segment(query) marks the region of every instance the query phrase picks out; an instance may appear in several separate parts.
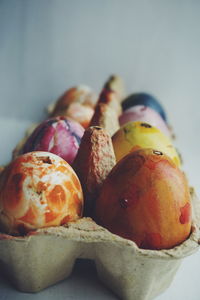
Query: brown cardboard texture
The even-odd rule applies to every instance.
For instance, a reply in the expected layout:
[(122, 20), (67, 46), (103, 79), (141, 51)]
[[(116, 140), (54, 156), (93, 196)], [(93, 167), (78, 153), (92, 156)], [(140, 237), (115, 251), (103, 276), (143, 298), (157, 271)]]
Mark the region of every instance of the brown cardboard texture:
[(0, 260), (1, 264), (8, 274), (10, 279), (20, 291), (27, 292), (37, 292), (69, 276), (73, 268), (74, 263), (77, 258), (88, 258), (95, 261), (99, 278), (103, 281), (106, 286), (122, 299), (129, 300), (145, 300), (152, 299), (166, 289), (170, 284), (183, 258), (193, 253), (198, 250), (199, 230), (199, 203), (192, 190), (194, 212), (192, 233), (188, 239), (180, 245), (169, 250), (147, 250), (139, 249), (134, 242), (122, 238), (97, 225), (91, 218), (83, 218), (76, 222), (68, 224), (68, 226), (47, 228), (38, 230), (24, 237), (14, 237), (4, 234), (0, 234)]

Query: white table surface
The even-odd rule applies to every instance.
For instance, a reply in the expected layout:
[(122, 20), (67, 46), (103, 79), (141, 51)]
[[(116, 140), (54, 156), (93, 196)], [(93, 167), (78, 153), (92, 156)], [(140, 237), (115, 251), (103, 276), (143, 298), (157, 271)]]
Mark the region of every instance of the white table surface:
[[(23, 135), (25, 129), (32, 123), (43, 119), (45, 106), (74, 84), (88, 84), (99, 92), (104, 82), (111, 73), (117, 73), (123, 77), (126, 83), (127, 93), (142, 91), (150, 92), (157, 96), (166, 109), (169, 119), (177, 136), (175, 143), (181, 152), (184, 160), (184, 167), (190, 182), (200, 195), (199, 175), (200, 165), (200, 87), (199, 83), (200, 73), (200, 1), (175, 0), (171, 1), (150, 0), (104, 0), (100, 1), (86, 0), (69, 1), (65, 0), (0, 0), (0, 165), (9, 162), (12, 150)], [(0, 300), (21, 299), (59, 300), (70, 299), (76, 300), (107, 299), (117, 298), (98, 281), (94, 266), (87, 262), (77, 264), (70, 278), (37, 294), (25, 294), (17, 292), (3, 277), (0, 281)], [(200, 251), (184, 260), (172, 284), (168, 290), (157, 298), (157, 300), (200, 300)]]

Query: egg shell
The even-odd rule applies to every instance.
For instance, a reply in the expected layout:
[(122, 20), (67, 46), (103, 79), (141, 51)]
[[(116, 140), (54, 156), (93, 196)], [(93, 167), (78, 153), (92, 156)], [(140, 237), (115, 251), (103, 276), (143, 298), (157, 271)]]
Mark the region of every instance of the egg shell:
[(58, 115), (64, 110), (72, 103), (79, 103), (84, 105), (88, 105), (94, 108), (96, 104), (97, 100), (97, 95), (93, 92), (91, 88), (85, 85), (79, 85), (71, 88), (64, 92), (64, 93), (56, 102), (54, 109), (52, 113), (53, 116)]
[(69, 117), (78, 122), (85, 128), (87, 128), (88, 127), (92, 117), (94, 113), (94, 108), (96, 104), (97, 100), (97, 95), (93, 92), (91, 88), (85, 85), (80, 85), (71, 88), (64, 93), (55, 103), (50, 105), (48, 108), (48, 113), (53, 117), (58, 116), (62, 116)]
[(68, 117), (77, 122), (84, 128), (87, 128), (89, 125), (94, 114), (94, 110), (91, 106), (87, 105), (83, 105), (79, 103), (71, 103), (68, 107), (66, 111), (64, 110), (63, 110), (61, 115), (64, 116)]
[(169, 138), (162, 133), (159, 129), (150, 125), (150, 124), (137, 121), (138, 122), (131, 122), (127, 123), (123, 126), (116, 132), (112, 138), (113, 144), (117, 162), (130, 152), (137, 150), (141, 148), (152, 148), (160, 151), (166, 154), (174, 161), (177, 166), (180, 166), (180, 158), (172, 144)]
[(126, 238), (134, 241), (140, 248), (151, 249), (168, 249), (176, 246), (188, 238), (191, 230), (191, 202), (188, 183), (184, 174), (173, 162), (170, 158), (157, 150), (147, 149), (143, 149), (133, 152), (123, 158), (111, 171), (103, 184), (100, 194), (96, 201), (95, 213), (98, 223), (114, 233)]
[(3, 171), (0, 178), (0, 228), (6, 232), (12, 234), (22, 235), (27, 233), (28, 231), (44, 227), (53, 226), (57, 226), (76, 220), (82, 216), (83, 208), (83, 195), (81, 186), (78, 178), (71, 166), (64, 160), (58, 156), (48, 152), (37, 151), (28, 153), (20, 156), (9, 164)]
[(30, 235), (23, 237), (15, 237), (4, 234), (0, 234), (0, 255), (2, 270), (6, 270), (7, 275), (16, 288), (23, 292), (37, 292), (70, 276), (73, 269), (74, 263), (77, 258), (94, 260), (96, 265), (98, 277), (103, 283), (117, 295), (116, 299), (130, 300), (134, 299), (141, 300), (148, 300), (153, 299), (169, 287), (181, 263), (183, 258), (196, 252), (199, 248), (199, 229), (200, 225), (199, 212), (199, 199), (192, 193), (194, 209), (196, 215), (193, 215), (192, 233), (188, 239), (180, 245), (168, 250), (151, 250), (141, 249), (133, 242), (111, 233), (107, 230), (97, 224), (89, 218), (83, 218), (64, 226), (39, 229)]
[(162, 131), (166, 136), (170, 137), (171, 135), (171, 133), (166, 123), (160, 115), (159, 113), (149, 107), (142, 105), (136, 105), (126, 110), (119, 118), (120, 126), (122, 126), (127, 123), (132, 121), (139, 121), (148, 123), (151, 125), (156, 127)]
[(64, 117), (55, 117), (46, 120), (40, 124), (36, 128), (33, 132), (28, 138), (19, 153), (21, 154), (33, 151), (45, 151), (53, 153), (61, 157), (65, 160), (71, 165), (76, 155), (84, 132), (84, 128), (77, 122), (68, 118)]
[(123, 111), (124, 111), (136, 105), (143, 105), (149, 107), (150, 107), (159, 113), (164, 120), (165, 121), (167, 122), (167, 119), (166, 114), (164, 109), (157, 99), (153, 96), (147, 93), (134, 93), (126, 98), (122, 103), (122, 105)]

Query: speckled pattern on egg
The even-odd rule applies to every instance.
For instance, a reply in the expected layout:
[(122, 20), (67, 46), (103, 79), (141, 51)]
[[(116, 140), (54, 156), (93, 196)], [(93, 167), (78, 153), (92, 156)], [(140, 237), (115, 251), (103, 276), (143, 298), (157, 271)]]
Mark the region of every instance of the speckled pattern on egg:
[(1, 176), (0, 189), (0, 226), (3, 231), (13, 234), (23, 234), (30, 230), (45, 227), (62, 225), (70, 221), (76, 220), (82, 216), (83, 204), (83, 198), (82, 189), (78, 178), (70, 165), (58, 156), (48, 152), (37, 151), (28, 153), (20, 156), (6, 167)]

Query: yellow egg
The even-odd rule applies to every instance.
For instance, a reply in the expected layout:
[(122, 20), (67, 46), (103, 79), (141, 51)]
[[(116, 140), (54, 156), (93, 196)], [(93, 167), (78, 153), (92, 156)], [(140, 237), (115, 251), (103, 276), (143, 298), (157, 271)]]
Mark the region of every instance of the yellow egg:
[(154, 127), (147, 123), (141, 122), (129, 122), (120, 128), (114, 135), (112, 139), (114, 149), (115, 153), (117, 162), (126, 155), (131, 152), (143, 148), (152, 148), (160, 151), (164, 153), (170, 157), (174, 161), (177, 166), (180, 166), (180, 160), (179, 156), (174, 147), (171, 143), (170, 139), (166, 136), (158, 129)]

